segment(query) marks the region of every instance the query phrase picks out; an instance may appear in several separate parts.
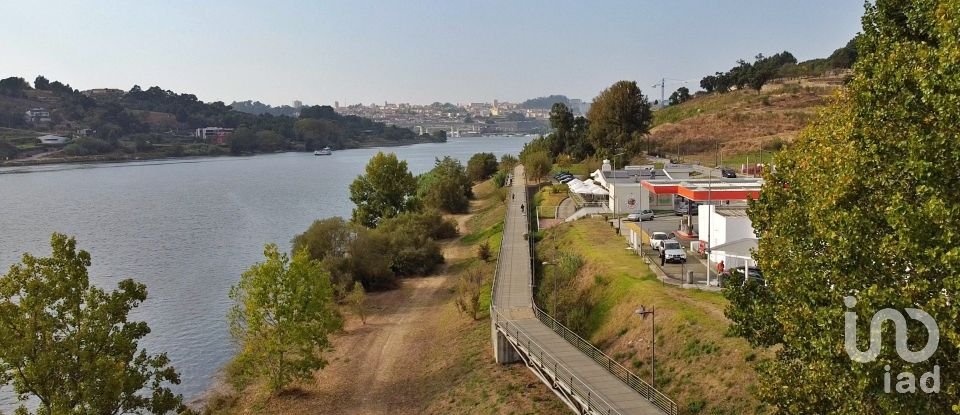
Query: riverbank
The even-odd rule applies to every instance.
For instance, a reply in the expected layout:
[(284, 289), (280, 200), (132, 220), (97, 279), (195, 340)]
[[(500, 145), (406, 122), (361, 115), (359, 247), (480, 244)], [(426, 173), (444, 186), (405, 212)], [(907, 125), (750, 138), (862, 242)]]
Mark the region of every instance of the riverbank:
[[(170, 160), (182, 160), (227, 157), (248, 157), (252, 156), (285, 153), (301, 153), (310, 154), (310, 151), (288, 150), (269, 153), (255, 153), (231, 154), (224, 149), (223, 152), (210, 154), (173, 156), (166, 152), (142, 153), (131, 154), (127, 153), (116, 153), (100, 155), (56, 157), (35, 157), (0, 161), (0, 167), (20, 167), (57, 164), (85, 164), (108, 163), (121, 163), (139, 161)], [(415, 142), (377, 141), (366, 142), (361, 145), (334, 150), (337, 151), (355, 149), (363, 149), (385, 147), (399, 147), (419, 144), (434, 143), (441, 143), (446, 141), (426, 140), (420, 140)]]
[[(477, 199), (471, 202), (470, 214), (448, 216), (457, 222), (461, 237), (442, 243), (446, 264), (443, 270), (432, 276), (405, 279), (398, 290), (368, 294), (370, 310), (365, 325), (348, 313), (343, 332), (333, 338), (333, 351), (325, 356), (331, 363), (308, 381), (299, 383), (288, 391), (276, 396), (232, 394), (219, 387), (207, 396), (205, 412), (209, 414), (257, 413), (272, 414), (445, 414), (532, 413), (555, 414), (567, 413), (568, 409), (523, 365), (500, 366), (493, 361), (489, 335), (490, 328), (485, 304), (479, 320), (474, 320), (459, 312), (455, 304), (456, 287), (459, 274), (468, 268), (481, 267), (491, 275), (495, 263), (478, 260), (476, 252), (479, 244), (490, 243), (494, 252), (499, 248), (499, 232), (503, 217), (502, 193), (496, 190), (490, 180), (473, 187)], [(489, 277), (484, 285), (485, 303), (489, 304)]]

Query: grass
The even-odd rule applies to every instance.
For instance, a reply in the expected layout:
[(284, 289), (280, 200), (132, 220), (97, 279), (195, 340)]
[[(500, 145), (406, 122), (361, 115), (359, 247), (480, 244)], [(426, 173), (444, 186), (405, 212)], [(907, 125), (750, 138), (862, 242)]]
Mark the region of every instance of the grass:
[[(649, 381), (650, 369), (651, 337), (656, 337), (657, 367), (657, 385), (682, 408), (699, 407), (707, 413), (753, 413), (758, 406), (766, 411), (745, 385), (752, 385), (758, 381), (755, 367), (757, 356), (765, 356), (770, 352), (752, 349), (745, 340), (727, 336), (728, 322), (723, 313), (727, 303), (721, 294), (696, 290), (686, 290), (666, 285), (657, 280), (642, 259), (625, 248), (625, 242), (614, 234), (603, 220), (586, 219), (551, 228), (563, 251), (579, 253), (586, 261), (575, 288), (584, 290), (595, 305), (590, 312), (583, 336), (623, 364), (636, 370), (638, 375)], [(632, 312), (641, 305), (656, 309), (657, 332), (652, 334), (650, 320), (642, 320)]]
[(738, 106), (761, 103), (768, 94), (764, 93), (758, 94), (754, 91), (733, 91), (722, 94), (710, 94), (692, 99), (682, 104), (671, 106), (655, 111), (653, 115), (652, 127), (670, 123), (675, 123), (689, 118), (718, 112)]
[(567, 186), (562, 184), (560, 185), (548, 185), (541, 188), (534, 196), (534, 202), (535, 206), (543, 208), (538, 212), (539, 218), (555, 218), (555, 207), (559, 206), (562, 201), (568, 197)]

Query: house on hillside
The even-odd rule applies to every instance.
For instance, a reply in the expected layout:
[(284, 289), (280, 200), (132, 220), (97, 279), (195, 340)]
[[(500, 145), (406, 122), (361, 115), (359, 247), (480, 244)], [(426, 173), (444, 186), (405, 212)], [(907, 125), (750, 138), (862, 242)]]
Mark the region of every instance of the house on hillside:
[(213, 144), (222, 145), (227, 143), (227, 139), (234, 130), (230, 128), (212, 127), (206, 127), (204, 128), (199, 128), (195, 130), (195, 137), (199, 138), (203, 141)]
[(67, 143), (70, 139), (66, 137), (59, 136), (53, 135), (43, 135), (45, 136), (38, 137), (39, 143), (43, 145), (62, 145)]
[(30, 109), (25, 112), (24, 119), (27, 123), (33, 124), (37, 124), (50, 123), (52, 120), (49, 111), (41, 107), (39, 107)]

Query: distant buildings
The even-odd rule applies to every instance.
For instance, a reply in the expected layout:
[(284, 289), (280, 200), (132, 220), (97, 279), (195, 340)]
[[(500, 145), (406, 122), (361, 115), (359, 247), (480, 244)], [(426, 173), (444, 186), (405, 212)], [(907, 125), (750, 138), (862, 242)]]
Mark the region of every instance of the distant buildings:
[(293, 108), (300, 110), (302, 107), (303, 106), (302, 101), (298, 100), (294, 100), (293, 103)]
[(203, 141), (213, 144), (221, 145), (226, 144), (227, 139), (234, 130), (230, 128), (212, 127), (207, 127), (203, 128), (199, 128), (195, 130), (195, 136)]
[(41, 107), (26, 110), (24, 118), (27, 123), (36, 124), (50, 123), (52, 120), (49, 111)]

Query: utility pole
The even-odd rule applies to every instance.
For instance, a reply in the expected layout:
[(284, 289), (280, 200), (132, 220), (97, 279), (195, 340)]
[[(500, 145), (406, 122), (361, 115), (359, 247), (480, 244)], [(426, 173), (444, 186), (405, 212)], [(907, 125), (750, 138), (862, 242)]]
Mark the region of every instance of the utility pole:
[(655, 307), (652, 307), (648, 312), (642, 304), (635, 312), (635, 314), (640, 315), (642, 319), (646, 319), (647, 315), (651, 315), (652, 319), (652, 323), (651, 340), (652, 344), (651, 363), (651, 387), (656, 389), (655, 376), (655, 342), (656, 338), (655, 327)]

